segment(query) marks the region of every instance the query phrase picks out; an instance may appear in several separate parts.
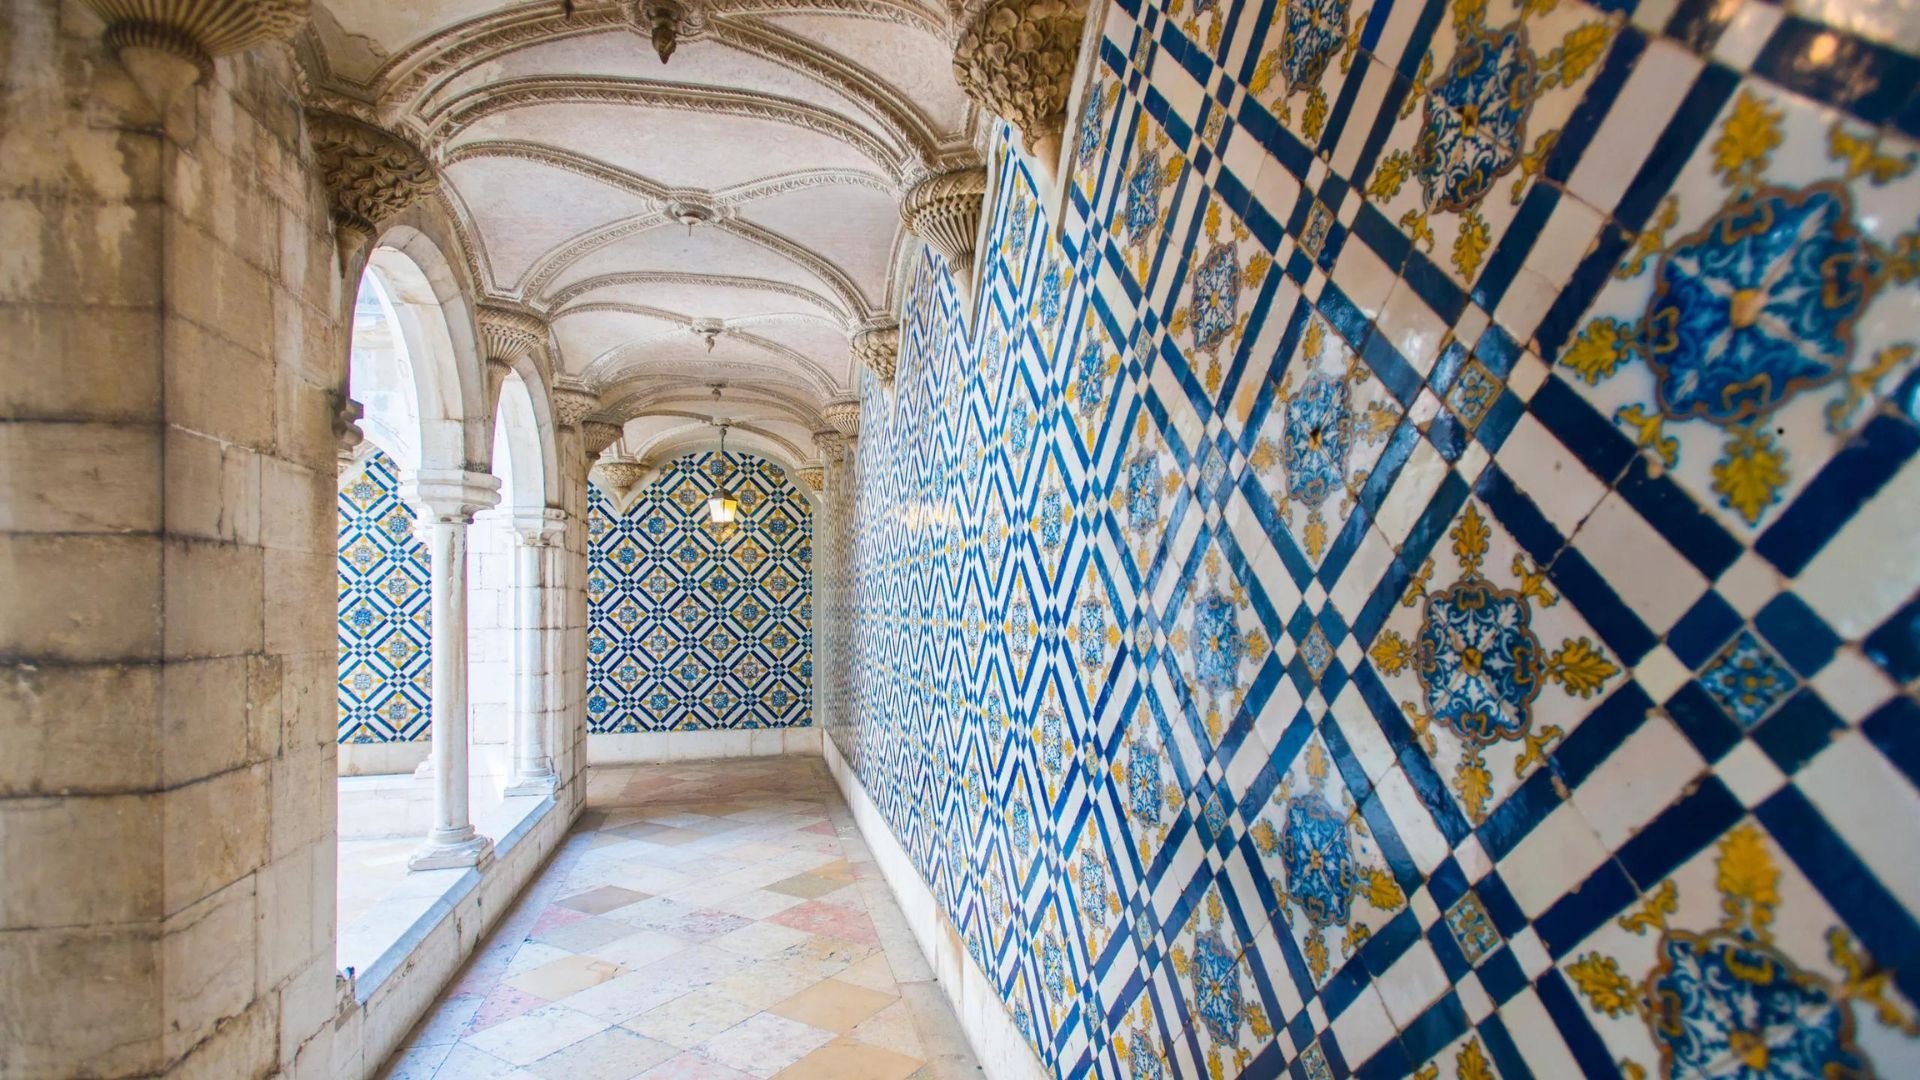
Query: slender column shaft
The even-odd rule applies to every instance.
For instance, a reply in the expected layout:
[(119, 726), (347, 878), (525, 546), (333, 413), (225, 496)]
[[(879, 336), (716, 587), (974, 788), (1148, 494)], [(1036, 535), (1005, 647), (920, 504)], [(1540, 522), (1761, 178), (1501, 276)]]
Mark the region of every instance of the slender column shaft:
[(428, 839), (429, 846), (454, 846), (470, 840), (476, 835), (470, 820), (468, 742), (466, 522), (439, 520), (430, 525), (432, 632), (432, 705), (435, 818)]
[(515, 640), (516, 666), (513, 785), (508, 794), (541, 794), (551, 791), (555, 777), (549, 740), (549, 719), (547, 683), (550, 669), (545, 646), (551, 631), (546, 618), (547, 564), (551, 538), (543, 531), (521, 531), (517, 537), (517, 623)]
[(428, 512), (427, 539), (429, 545), (432, 617), (432, 778), (434, 786), (434, 822), (421, 849), (409, 859), (409, 868), (419, 870), (485, 866), (492, 858), (492, 840), (477, 834), (470, 817), (467, 580), (467, 529), (474, 511), (496, 502), (498, 482), (488, 475), (423, 471), (417, 478), (420, 500)]

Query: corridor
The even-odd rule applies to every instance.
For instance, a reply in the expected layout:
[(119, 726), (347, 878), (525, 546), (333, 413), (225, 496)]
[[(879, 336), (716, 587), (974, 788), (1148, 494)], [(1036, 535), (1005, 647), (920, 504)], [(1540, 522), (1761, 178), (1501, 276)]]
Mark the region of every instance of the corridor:
[(533, 1076), (570, 1080), (905, 1080), (955, 1080), (980, 1075), (948, 1005), (819, 758), (801, 757), (592, 769), (588, 775), (588, 808), (555, 858), (521, 896), (410, 1037), (383, 1074), (390, 1080), (482, 1080)]

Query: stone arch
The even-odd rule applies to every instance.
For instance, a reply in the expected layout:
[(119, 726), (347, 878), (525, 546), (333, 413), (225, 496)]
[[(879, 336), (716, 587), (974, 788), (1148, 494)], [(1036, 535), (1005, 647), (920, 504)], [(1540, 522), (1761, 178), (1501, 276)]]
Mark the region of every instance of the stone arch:
[(398, 337), (403, 341), (412, 365), (420, 431), (418, 468), (459, 469), (488, 461), (487, 445), (491, 437), (484, 379), (471, 306), (459, 274), (440, 246), (423, 232), (406, 224), (387, 229), (370, 253), (364, 274), (376, 280), (390, 302)]

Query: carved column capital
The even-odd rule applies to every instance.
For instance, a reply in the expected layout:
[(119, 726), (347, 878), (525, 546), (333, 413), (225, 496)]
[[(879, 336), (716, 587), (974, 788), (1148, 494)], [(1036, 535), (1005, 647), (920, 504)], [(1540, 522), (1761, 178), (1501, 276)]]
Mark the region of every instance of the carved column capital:
[(844, 454), (846, 447), (846, 437), (836, 430), (824, 430), (813, 433), (813, 444), (826, 460), (837, 460)]
[(441, 180), (424, 154), (410, 142), (363, 121), (337, 113), (311, 109), (306, 112), (308, 135), (329, 197), (336, 234), (343, 250), (372, 241), (380, 222), (436, 191)]
[(421, 469), (414, 475), (409, 495), (412, 502), (424, 508), (434, 521), (453, 523), (470, 523), (474, 514), (498, 504), (501, 481), (489, 473), (460, 469)]
[(584, 420), (581, 424), (584, 448), (589, 455), (597, 455), (620, 439), (624, 425), (607, 421), (591, 420)]
[(831, 400), (822, 407), (822, 416), (842, 436), (847, 439), (858, 438), (861, 403), (857, 397), (843, 396)]
[(851, 349), (854, 357), (872, 371), (884, 383), (892, 383), (896, 376), (900, 335), (898, 325), (892, 323), (861, 330), (852, 338)]
[(500, 360), (511, 364), (530, 355), (547, 341), (548, 329), (546, 320), (529, 310), (493, 303), (481, 303), (476, 310), (476, 322), (484, 355), (489, 360)]
[(946, 258), (964, 292), (970, 290), (975, 241), (984, 210), (988, 176), (983, 165), (929, 176), (909, 190), (902, 203), (902, 216), (907, 228)]
[(522, 546), (537, 547), (551, 546), (563, 538), (566, 525), (566, 516), (564, 511), (552, 507), (535, 510), (514, 511), (509, 523), (518, 541)]
[(624, 460), (602, 461), (592, 470), (590, 477), (599, 481), (613, 493), (624, 493), (642, 480), (649, 470), (642, 461)]
[(589, 387), (575, 386), (556, 381), (551, 391), (551, 400), (556, 424), (563, 427), (578, 426), (590, 415), (600, 409), (599, 395)]
[(798, 478), (811, 490), (817, 492), (824, 490), (826, 470), (824, 466), (819, 464), (810, 464), (800, 467), (797, 471)]
[(1012, 123), (1020, 132), (1026, 150), (1050, 169), (1058, 155), (1086, 11), (1082, 0), (989, 0), (969, 8), (960, 18), (954, 56), (955, 77), (963, 91), (980, 106)]
[(85, 4), (106, 22), (105, 43), (117, 53), (129, 48), (149, 48), (176, 56), (196, 66), (203, 77), (212, 71), (214, 59), (291, 37), (307, 22), (309, 0), (84, 0)]

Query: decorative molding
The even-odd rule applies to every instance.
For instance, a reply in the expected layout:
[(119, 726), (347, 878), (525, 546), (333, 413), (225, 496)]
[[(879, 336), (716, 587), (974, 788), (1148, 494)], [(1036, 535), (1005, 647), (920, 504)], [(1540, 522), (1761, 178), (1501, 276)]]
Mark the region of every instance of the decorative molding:
[(963, 91), (980, 106), (1012, 123), (1021, 133), (1025, 150), (1050, 169), (1058, 155), (1086, 14), (1083, 0), (989, 0), (966, 9), (958, 21), (954, 59), (954, 73)]
[(294, 36), (308, 20), (309, 0), (83, 0), (106, 24), (103, 42), (117, 54), (129, 48), (145, 48), (164, 52), (193, 64), (204, 78), (212, 73), (214, 60)]
[(716, 22), (711, 37), (742, 52), (760, 57), (800, 73), (832, 89), (856, 105), (896, 143), (905, 158), (924, 166), (933, 159), (941, 142), (930, 120), (913, 104), (870, 73), (787, 32), (745, 21)]
[(511, 109), (550, 104), (608, 104), (732, 115), (791, 125), (843, 141), (882, 167), (891, 178), (900, 176), (903, 156), (837, 113), (803, 102), (764, 93), (615, 77), (572, 77), (530, 76), (497, 82), (463, 93), (424, 120), (436, 143), (445, 143), (482, 119)]
[(871, 370), (883, 383), (892, 384), (896, 375), (900, 333), (897, 323), (888, 323), (860, 331), (852, 338), (851, 349), (854, 358)]
[(463, 144), (443, 153), (441, 159), (443, 167), (473, 160), (493, 158), (523, 160), (562, 170), (596, 181), (621, 192), (664, 205), (668, 196), (667, 189), (644, 178), (604, 162), (557, 147), (518, 140), (484, 140)]
[(424, 154), (404, 139), (350, 116), (310, 109), (306, 114), (308, 137), (313, 146), (321, 176), (328, 193), (337, 236), (344, 251), (355, 242), (371, 243), (380, 222), (440, 190), (440, 178)]
[(861, 402), (857, 397), (845, 396), (830, 400), (821, 409), (823, 417), (838, 433), (848, 439), (857, 438), (858, 434), (861, 409)]
[(512, 362), (529, 357), (548, 340), (548, 323), (536, 313), (495, 303), (481, 303), (476, 310), (476, 320), (484, 356), (489, 360)]
[(489, 473), (463, 469), (444, 469), (422, 468), (415, 473), (405, 494), (409, 502), (426, 510), (428, 516), (441, 523), (470, 523), (474, 514), (498, 504), (501, 480)]
[(345, 393), (333, 390), (329, 395), (332, 407), (331, 426), (335, 441), (337, 462), (342, 468), (359, 458), (359, 449), (364, 440), (364, 436), (357, 423), (364, 415), (364, 407)]
[(585, 450), (590, 455), (597, 455), (620, 439), (624, 425), (600, 420), (583, 420), (580, 425)]
[(932, 176), (908, 191), (902, 206), (902, 218), (907, 227), (946, 259), (965, 290), (970, 287), (976, 239), (983, 214), (989, 178), (983, 165)]
[(824, 466), (819, 464), (808, 464), (800, 467), (795, 471), (797, 475), (807, 488), (815, 492), (824, 491), (826, 471)]

